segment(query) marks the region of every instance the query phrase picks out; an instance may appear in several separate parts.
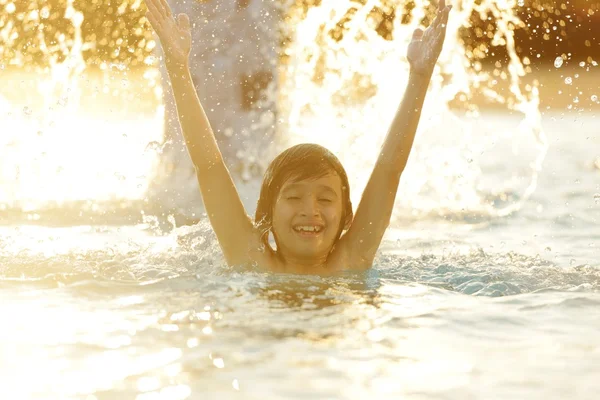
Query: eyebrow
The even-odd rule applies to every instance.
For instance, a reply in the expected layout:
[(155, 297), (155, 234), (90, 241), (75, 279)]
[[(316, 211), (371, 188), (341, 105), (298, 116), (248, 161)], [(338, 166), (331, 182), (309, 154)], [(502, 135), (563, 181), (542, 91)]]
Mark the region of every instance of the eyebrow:
[[(302, 189), (303, 185), (305, 184), (297, 183), (292, 183), (288, 185), (287, 185), (282, 189), (282, 193), (290, 191), (296, 189)], [(318, 185), (318, 189), (321, 190), (328, 192), (337, 197), (337, 194), (335, 190), (331, 187), (330, 186), (321, 184), (322, 185)]]

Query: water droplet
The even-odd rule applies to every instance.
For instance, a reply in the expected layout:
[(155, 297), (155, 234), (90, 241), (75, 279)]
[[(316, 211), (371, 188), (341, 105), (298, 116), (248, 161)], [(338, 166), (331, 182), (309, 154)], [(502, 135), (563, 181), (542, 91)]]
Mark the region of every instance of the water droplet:
[(2, 63), (0, 63), (0, 70), (4, 70), (5, 69), (5, 65)]
[(547, 247), (546, 246), (545, 251), (550, 252), (552, 251), (551, 247)]
[(596, 205), (600, 205), (600, 193), (596, 193), (594, 196), (594, 200), (596, 204)]
[(518, 0), (518, 6), (523, 7), (525, 3), (525, 1), (523, 0)]
[(23, 109), (23, 112), (24, 114), (29, 116), (32, 115), (33, 112), (32, 109), (27, 106), (26, 105)]
[(50, 14), (48, 9), (47, 8), (43, 8), (45, 9), (42, 9), (40, 14), (42, 18), (46, 19), (48, 18)]
[(65, 97), (62, 97), (58, 100), (57, 104), (63, 107), (65, 107), (68, 103), (68, 97), (64, 96)]
[(560, 68), (563, 64), (564, 61), (562, 57), (557, 57), (554, 61), (554, 65), (556, 68)]
[(213, 360), (213, 365), (218, 368), (220, 369), (224, 368), (225, 364), (223, 359), (221, 358), (216, 358), (214, 359)]
[(467, 161), (469, 162), (467, 163), (472, 163), (473, 161), (472, 157), (471, 159), (470, 157)]
[(585, 65), (585, 61), (584, 63), (583, 61), (579, 63), (579, 65), (580, 67), (584, 67)]
[(596, 95), (592, 95), (591, 98), (592, 101), (594, 102), (598, 102), (598, 96)]
[(566, 83), (564, 84), (571, 85), (572, 83), (572, 78), (570, 77), (566, 77), (564, 81)]

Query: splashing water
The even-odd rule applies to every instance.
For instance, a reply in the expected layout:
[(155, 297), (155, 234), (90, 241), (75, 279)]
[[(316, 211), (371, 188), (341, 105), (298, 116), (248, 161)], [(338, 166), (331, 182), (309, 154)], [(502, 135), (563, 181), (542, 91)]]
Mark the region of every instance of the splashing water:
[[(227, 268), (208, 219), (199, 212), (194, 173), (182, 173), (180, 180), (146, 183), (159, 172), (189, 161), (163, 131), (160, 79), (152, 38), (141, 44), (146, 68), (135, 78), (122, 63), (102, 61), (99, 76), (91, 76), (81, 57), (93, 44), (81, 39), (84, 23), (75, 8), (89, 3), (68, 0), (65, 15), (74, 35), (38, 40), (51, 65), (26, 87), (32, 76), (15, 75), (11, 62), (24, 66), (24, 53), (10, 62), (0, 61), (0, 75), (29, 98), (0, 97), (0, 109), (5, 129), (0, 136), (0, 216), (10, 216), (10, 206), (36, 212), (56, 201), (59, 219), (73, 200), (88, 199), (74, 209), (100, 207), (104, 199), (137, 213), (141, 221), (121, 219), (112, 227), (106, 215), (84, 226), (79, 218), (71, 226), (53, 227), (19, 224), (0, 227), (0, 314), (5, 316), (0, 334), (0, 398), (124, 398), (149, 399), (258, 398), (323, 397), (343, 399), (425, 397), (469, 398), (479, 392), (490, 398), (559, 399), (566, 392), (579, 399), (592, 399), (598, 391), (600, 280), (597, 253), (600, 189), (596, 180), (600, 166), (594, 116), (573, 122), (558, 115), (550, 127), (562, 139), (548, 156), (546, 169), (534, 194), (547, 146), (541, 127), (537, 86), (519, 83), (526, 70), (514, 51), (513, 29), (520, 24), (513, 9), (524, 1), (483, 1), (454, 8), (446, 46), (432, 82), (414, 153), (402, 181), (396, 216), (419, 220), (389, 232), (372, 271), (333, 277), (277, 275)], [(385, 1), (342, 2), (325, 0), (312, 7), (284, 6), (286, 47), (278, 65), (278, 93), (270, 92), (268, 102), (279, 101), (280, 136), (273, 152), (297, 141), (319, 141), (339, 154), (354, 180), (354, 197), (359, 194), (401, 97), (408, 71), (404, 53), (411, 31), (432, 14), (424, 0), (403, 13)], [(474, 13), (494, 21), (493, 42), (507, 49), (509, 65), (488, 72), (482, 65), (488, 48), (463, 46), (458, 33)], [(227, 30), (220, 16), (244, 21), (232, 2), (210, 14), (199, 12), (214, 2), (174, 2), (189, 9), (208, 35), (197, 37), (199, 47), (223, 50), (209, 31), (214, 27)], [(241, 43), (233, 41), (238, 48), (214, 58), (216, 69), (228, 77)], [(147, 212), (145, 196), (152, 199), (160, 193), (179, 202), (156, 213)], [(167, 212), (180, 207), (201, 222), (180, 228)], [(482, 116), (477, 108), (480, 96), (507, 112)], [(0, 31), (0, 48), (15, 42), (10, 20)], [(248, 136), (232, 133), (229, 144), (246, 143)], [(35, 24), (54, 15), (43, 5)], [(483, 216), (484, 224), (460, 217), (469, 213)], [(255, 192), (241, 191), (243, 199), (255, 202)], [(122, 198), (143, 198), (142, 202), (121, 204)], [(143, 3), (121, 2), (117, 11)], [(574, 369), (568, 377), (560, 367), (568, 364)], [(229, 86), (219, 94), (227, 96), (236, 89)], [(119, 96), (115, 88), (125, 88), (129, 96)], [(226, 41), (237, 37), (231, 28)], [(12, 2), (3, 9), (16, 12)]]
[[(404, 215), (455, 214), (465, 210), (475, 215), (504, 216), (518, 210), (535, 190), (539, 172), (548, 147), (541, 125), (537, 84), (522, 87), (519, 80), (525, 73), (522, 61), (515, 52), (514, 29), (522, 25), (515, 13), (515, 2), (484, 2), (465, 2), (453, 9), (448, 26), (446, 43), (433, 77), (420, 125), (421, 137), (416, 140), (415, 149), (399, 190), (398, 211)], [(407, 16), (397, 9), (390, 13), (390, 6), (385, 2), (367, 1), (363, 4), (330, 1), (310, 7), (304, 15), (302, 6), (289, 10), (288, 36), (292, 39), (285, 50), (286, 61), (282, 66), (281, 110), (285, 144), (307, 141), (323, 144), (339, 155), (354, 181), (354, 198), (356, 202), (397, 108), (408, 77), (408, 65), (405, 52), (413, 30), (432, 17), (432, 6), (427, 1), (418, 1)], [(533, 160), (529, 160), (530, 168), (528, 183), (520, 187), (514, 184), (515, 176), (507, 177), (504, 186), (486, 187), (483, 183), (486, 167), (483, 162), (474, 162), (475, 155), (484, 157), (501, 138), (515, 143), (523, 136), (533, 137), (536, 142)], [(475, 52), (466, 51), (459, 38), (459, 28), (469, 27), (471, 15), (476, 14), (493, 18), (496, 25), (492, 46), (505, 46), (510, 61), (504, 70), (491, 73), (483, 70)], [(476, 104), (468, 100), (481, 91), (488, 100), (523, 115), (517, 128), (501, 131), (482, 129)], [(449, 108), (448, 103), (457, 98), (464, 100), (467, 116), (463, 119)], [(508, 94), (504, 94), (495, 86), (498, 77), (508, 83)], [(490, 202), (490, 197), (500, 200), (508, 196), (514, 199), (499, 205)], [(389, 24), (386, 34), (381, 32), (382, 20)]]
[[(150, 140), (162, 140), (162, 108), (150, 90), (149, 100), (143, 105), (130, 107), (133, 94), (123, 93), (131, 82), (127, 79), (116, 81), (115, 74), (106, 63), (101, 64), (101, 73), (90, 71), (84, 59), (84, 52), (93, 48), (95, 43), (85, 42), (82, 35), (83, 13), (75, 8), (74, 0), (66, 0), (62, 17), (69, 26), (71, 35), (60, 34), (46, 38), (44, 29), (31, 29), (36, 33), (27, 44), (42, 54), (43, 66), (33, 66), (27, 48), (12, 47), (9, 40), (1, 50), (14, 53), (9, 66), (3, 73), (4, 88), (0, 90), (0, 113), (3, 119), (3, 133), (0, 138), (0, 203), (3, 209), (19, 210), (34, 218), (40, 217), (35, 212), (40, 210), (72, 207), (97, 211), (103, 203), (143, 199), (150, 183), (157, 160), (156, 154), (143, 151)], [(41, 9), (18, 15), (4, 24), (2, 36), (17, 39), (20, 31), (15, 30), (14, 21), (30, 26), (43, 26), (51, 15), (47, 5)], [(151, 79), (138, 79), (132, 86), (147, 86)], [(127, 114), (131, 108), (138, 109), (138, 115)], [(157, 74), (149, 71), (147, 77)], [(111, 68), (120, 67), (112, 63)]]
[(556, 68), (560, 68), (563, 64), (564, 61), (562, 57), (557, 57), (554, 61), (554, 65)]
[[(547, 144), (540, 122), (539, 96), (536, 84), (521, 86), (519, 79), (526, 74), (514, 46), (514, 29), (522, 24), (516, 15), (514, 2), (501, 3), (485, 1), (480, 4), (463, 4), (452, 11), (445, 47), (434, 75), (420, 125), (420, 134), (401, 185), (396, 216), (412, 218), (426, 214), (459, 216), (464, 213), (489, 217), (507, 215), (519, 209), (535, 190)], [(278, 145), (272, 147), (273, 154), (289, 144), (308, 141), (323, 144), (339, 155), (353, 180), (353, 199), (356, 204), (400, 99), (408, 74), (405, 50), (413, 30), (432, 17), (432, 9), (428, 2), (419, 1), (406, 14), (379, 0), (364, 3), (324, 2), (310, 7), (305, 14), (300, 6), (285, 6), (280, 12), (284, 17), (283, 36), (290, 39), (284, 48), (279, 69), (279, 93), (267, 92), (269, 105), (275, 97), (278, 101), (279, 127)], [(82, 54), (93, 44), (83, 42), (81, 32), (83, 17), (69, 1), (64, 15), (74, 28), (73, 39), (60, 39), (56, 45), (48, 46), (41, 30), (37, 33), (41, 51), (51, 60), (45, 77), (38, 80), (33, 89), (41, 95), (42, 102), (35, 106), (29, 97), (24, 113), (10, 112), (15, 133), (19, 124), (26, 125), (27, 140), (11, 138), (4, 144), (14, 146), (11, 156), (3, 157), (2, 202), (12, 208), (35, 209), (49, 203), (90, 200), (97, 202), (125, 199), (142, 200), (157, 172), (157, 163), (161, 162), (160, 171), (174, 171), (186, 178), (176, 186), (190, 188), (174, 207), (190, 216), (197, 215), (199, 199), (193, 175), (185, 173), (173, 166), (181, 162), (182, 147), (177, 145), (168, 157), (156, 151), (148, 151), (148, 142), (162, 142), (162, 106), (149, 104), (151, 117), (139, 118), (134, 122), (107, 118), (114, 110), (109, 106), (102, 107), (103, 117), (96, 116), (93, 123), (81, 108), (83, 89), (90, 89)], [(505, 47), (510, 60), (505, 70), (486, 71), (479, 60), (487, 50), (482, 48), (466, 51), (459, 38), (459, 29), (468, 26), (472, 14), (493, 17), (496, 26), (491, 45)], [(529, 176), (521, 180), (522, 169), (510, 170), (503, 183), (486, 181), (486, 171), (494, 166), (485, 164), (485, 155), (501, 142), (515, 147), (524, 138), (535, 139), (534, 159), (525, 159), (521, 153), (518, 160), (529, 169)], [(479, 113), (474, 98), (479, 93), (491, 102), (522, 114), (518, 126), (501, 130), (481, 129)], [(247, 158), (246, 165), (261, 163), (263, 168), (271, 157), (257, 158), (250, 146), (237, 144), (237, 156)], [(31, 146), (33, 142), (39, 154), (29, 166), (17, 160), (31, 152)], [(166, 179), (155, 180), (152, 195), (158, 197), (165, 191), (155, 184), (171, 186)], [(148, 69), (141, 84), (157, 83), (156, 70)], [(117, 84), (105, 74), (101, 90), (110, 93)], [(270, 125), (271, 115), (263, 123), (254, 110), (247, 122)], [(258, 21), (272, 20), (275, 10), (261, 14), (254, 10)], [(272, 62), (271, 48), (263, 52), (259, 62)], [(248, 133), (240, 133), (230, 143), (246, 143)], [(466, 116), (447, 105), (458, 100)], [(498, 79), (509, 85), (505, 92), (499, 89)], [(229, 130), (217, 120), (215, 125), (223, 132)], [(65, 150), (67, 142), (82, 151)], [(272, 115), (272, 106), (264, 106), (263, 113)], [(232, 55), (239, 53), (238, 45), (230, 48)], [(156, 84), (154, 94), (161, 96), (160, 86)], [(131, 131), (144, 131), (144, 135), (130, 135)], [(105, 162), (106, 153), (112, 155), (111, 163)], [(247, 174), (246, 166), (235, 174)], [(167, 139), (173, 140), (173, 132), (167, 132)], [(156, 58), (149, 59), (148, 64), (159, 62)], [(85, 129), (89, 135), (79, 135)], [(20, 186), (14, 186), (15, 176)]]

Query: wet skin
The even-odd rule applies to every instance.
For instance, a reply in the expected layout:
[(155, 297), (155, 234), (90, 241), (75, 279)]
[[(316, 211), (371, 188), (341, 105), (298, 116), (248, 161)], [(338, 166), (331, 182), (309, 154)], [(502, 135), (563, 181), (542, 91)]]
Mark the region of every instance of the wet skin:
[(325, 263), (338, 237), (341, 220), (343, 216), (342, 195), (342, 187), (341, 180), (337, 174), (332, 173), (320, 178), (286, 182), (280, 191), (273, 210), (273, 230), (279, 252), (285, 260), (311, 261), (316, 264)]

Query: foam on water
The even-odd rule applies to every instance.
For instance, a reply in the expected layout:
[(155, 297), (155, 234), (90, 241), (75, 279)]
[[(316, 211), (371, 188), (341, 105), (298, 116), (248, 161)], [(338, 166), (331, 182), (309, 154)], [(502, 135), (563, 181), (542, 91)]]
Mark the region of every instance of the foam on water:
[[(199, 280), (199, 285), (205, 276), (226, 276), (236, 270), (226, 266), (210, 224), (206, 219), (197, 225), (176, 228), (167, 235), (154, 236), (147, 226), (115, 228), (47, 228), (29, 227), (3, 228), (0, 249), (0, 276), (5, 284), (33, 283), (52, 287), (84, 283), (89, 280), (137, 285), (145, 285), (180, 277)], [(529, 293), (544, 289), (597, 291), (600, 283), (600, 269), (588, 265), (574, 265), (568, 268), (559, 266), (538, 256), (532, 257), (512, 252), (488, 254), (481, 248), (447, 250), (442, 254), (428, 251), (416, 256), (398, 255), (397, 242), (383, 242), (383, 249), (374, 266), (373, 277), (398, 282), (417, 282), (467, 294), (499, 296)], [(423, 237), (418, 244), (427, 249), (428, 242)], [(434, 248), (440, 247), (432, 241)]]

